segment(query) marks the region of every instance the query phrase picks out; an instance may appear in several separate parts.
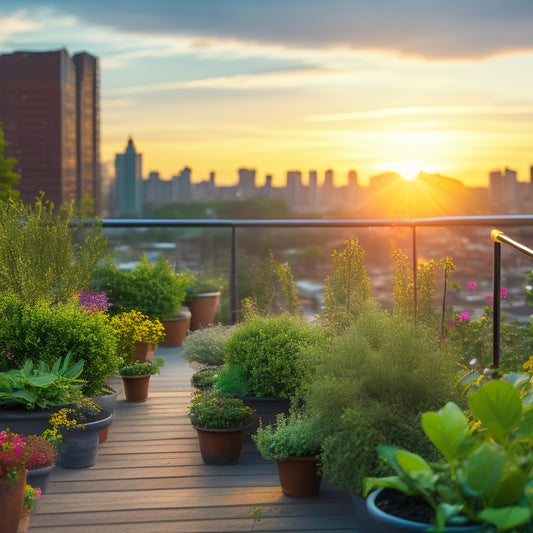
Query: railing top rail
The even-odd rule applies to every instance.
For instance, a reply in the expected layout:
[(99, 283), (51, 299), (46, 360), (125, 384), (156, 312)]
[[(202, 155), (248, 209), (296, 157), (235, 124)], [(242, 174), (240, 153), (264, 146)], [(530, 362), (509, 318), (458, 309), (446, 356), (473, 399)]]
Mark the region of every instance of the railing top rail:
[[(489, 225), (510, 226), (533, 225), (533, 215), (484, 215), (480, 216), (456, 216), (404, 219), (102, 219), (103, 227), (113, 228), (138, 227), (209, 227), (213, 228), (220, 227), (281, 227), (285, 228), (290, 227), (326, 228), (337, 227), (426, 227), (449, 226), (485, 226)], [(91, 224), (95, 221), (72, 221), (73, 224)]]

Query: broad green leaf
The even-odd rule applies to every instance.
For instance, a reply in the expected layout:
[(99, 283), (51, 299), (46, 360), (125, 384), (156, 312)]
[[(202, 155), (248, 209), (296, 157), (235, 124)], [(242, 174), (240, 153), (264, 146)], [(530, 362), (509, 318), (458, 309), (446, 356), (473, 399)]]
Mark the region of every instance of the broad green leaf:
[(497, 507), (511, 506), (519, 503), (524, 492), (525, 487), (529, 481), (528, 476), (516, 465), (512, 464), (505, 467), (501, 481), (498, 485), (493, 493), (489, 495), (490, 506)]
[(33, 366), (34, 366), (32, 361), (31, 359), (27, 359), (25, 362), (24, 366), (23, 371), (25, 375), (30, 375), (32, 374)]
[(409, 488), (399, 477), (395, 476), (385, 477), (380, 478), (372, 477), (368, 477), (363, 479), (363, 496), (366, 497), (372, 492), (380, 488), (391, 488), (407, 494), (410, 494)]
[(414, 471), (427, 471), (433, 474), (433, 471), (427, 462), (420, 456), (411, 452), (401, 449), (397, 451), (396, 456), (398, 463), (404, 472), (410, 474)]
[(398, 463), (396, 455), (399, 450), (399, 448), (395, 446), (385, 445), (378, 445), (376, 448), (378, 455), (388, 463), (394, 470), (398, 475), (402, 475), (402, 470)]
[(60, 356), (54, 363), (53, 367), (52, 365), (51, 373), (55, 374), (56, 375), (60, 375), (60, 368), (62, 359)]
[(437, 412), (427, 412), (422, 415), (422, 426), (426, 434), (431, 441), (450, 463), (456, 460), (458, 456), (458, 452), (462, 443), (469, 434), (468, 420), (459, 407), (454, 402), (448, 402), (444, 407)]
[(57, 378), (56, 376), (49, 374), (45, 375), (39, 376), (31, 376), (27, 378), (27, 383), (33, 386), (38, 387), (46, 387), (55, 382)]
[(501, 441), (507, 437), (512, 430), (516, 428), (521, 419), (522, 413), (522, 403), (518, 392), (511, 384), (504, 381), (490, 381), (482, 386), (479, 390), (469, 396), (469, 402), (470, 408), (474, 417), (480, 420), (485, 428), (497, 439)]
[(533, 439), (533, 411), (529, 410), (522, 418), (514, 435), (518, 439)]
[(13, 398), (20, 398), (25, 400), (31, 404), (35, 404), (35, 403), (37, 399), (37, 395), (27, 390), (20, 390), (13, 392), (14, 393), (10, 396)]
[(82, 359), (78, 361), (62, 375), (67, 378), (74, 379), (78, 378), (81, 374), (83, 370), (84, 364), (84, 360)]
[(479, 512), (478, 515), (481, 519), (494, 525), (498, 531), (508, 530), (522, 524), (526, 524), (531, 518), (531, 513), (528, 507), (524, 506), (509, 506), (511, 507), (493, 508), (486, 508)]
[(473, 491), (483, 497), (496, 490), (502, 479), (506, 460), (506, 456), (501, 448), (493, 444), (484, 443), (470, 455), (468, 461), (464, 467), (465, 481), (469, 488)]
[[(445, 525), (451, 520), (461, 514), (463, 507), (461, 504), (457, 504), (439, 503), (436, 510), (435, 515), (435, 519), (437, 530), (443, 530)], [(467, 520), (465, 516), (465, 520)]]

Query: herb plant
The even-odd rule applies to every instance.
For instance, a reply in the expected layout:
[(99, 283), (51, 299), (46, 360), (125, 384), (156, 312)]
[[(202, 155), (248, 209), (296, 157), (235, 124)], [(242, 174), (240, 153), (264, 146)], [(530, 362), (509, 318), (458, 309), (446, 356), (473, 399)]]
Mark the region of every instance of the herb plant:
[(160, 356), (155, 356), (153, 361), (147, 361), (141, 362), (137, 361), (131, 364), (126, 365), (119, 367), (118, 371), (121, 376), (145, 376), (152, 375), (160, 373), (160, 368), (164, 366), (165, 362), (164, 358)]

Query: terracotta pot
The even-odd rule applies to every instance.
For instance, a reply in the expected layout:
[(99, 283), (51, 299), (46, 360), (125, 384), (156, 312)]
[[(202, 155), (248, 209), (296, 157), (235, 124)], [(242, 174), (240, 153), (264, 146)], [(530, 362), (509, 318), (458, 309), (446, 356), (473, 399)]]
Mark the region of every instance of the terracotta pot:
[(194, 426), (198, 434), (201, 454), (204, 464), (218, 466), (236, 464), (239, 459), (243, 441), (243, 429), (207, 429)]
[(198, 294), (194, 296), (190, 309), (192, 317), (191, 318), (191, 323), (190, 327), (191, 331), (198, 329), (201, 326), (213, 325), (215, 322), (215, 316), (219, 304), (221, 292), (213, 292), (211, 293)]
[(288, 496), (304, 497), (311, 496), (318, 494), (320, 487), (322, 475), (318, 467), (318, 461), (316, 457), (302, 457), (290, 456), (283, 460), (275, 460), (283, 493)]
[(147, 375), (143, 376), (122, 376), (124, 387), (124, 391), (127, 401), (136, 402), (144, 401), (148, 398), (150, 379), (151, 375)]
[[(114, 415), (117, 399), (119, 392), (111, 387), (110, 387), (113, 391), (108, 394), (104, 394), (96, 397), (93, 397), (92, 400), (101, 407), (101, 408)], [(99, 443), (106, 442), (108, 437), (109, 425), (100, 431), (99, 439)]]
[(22, 514), (26, 481), (26, 470), (20, 469), (18, 476), (14, 479), (0, 478), (0, 506), (1, 528), (2, 533), (17, 533)]
[(27, 484), (28, 484), (35, 488), (39, 487), (42, 493), (46, 492), (49, 482), (51, 472), (55, 468), (55, 464), (48, 466), (44, 466), (40, 468), (31, 469), (27, 470)]
[(154, 352), (156, 348), (155, 344), (143, 342), (135, 342), (135, 352), (134, 356), (137, 361), (143, 362), (148, 361), (152, 361), (153, 359)]
[(163, 320), (161, 321), (165, 329), (165, 339), (159, 344), (164, 347), (177, 347), (182, 345), (188, 330), (190, 329), (191, 317), (190, 313), (186, 315)]

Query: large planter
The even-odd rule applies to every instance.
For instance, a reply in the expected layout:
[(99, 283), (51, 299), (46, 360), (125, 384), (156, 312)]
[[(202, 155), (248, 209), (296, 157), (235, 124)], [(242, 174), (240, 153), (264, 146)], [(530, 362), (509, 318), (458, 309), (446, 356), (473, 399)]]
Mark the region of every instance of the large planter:
[(302, 457), (290, 456), (283, 460), (275, 460), (278, 471), (282, 491), (286, 496), (303, 497), (308, 497), (318, 494), (320, 487), (322, 475), (318, 466), (318, 461), (316, 457)]
[(27, 435), (31, 434), (40, 435), (45, 430), (50, 428), (48, 421), (50, 417), (59, 407), (52, 409), (37, 409), (33, 411), (29, 411), (21, 409), (5, 410), (0, 410), (0, 431), (9, 427), (13, 433), (21, 433)]
[(151, 375), (144, 375), (142, 376), (122, 376), (126, 400), (132, 402), (139, 402), (144, 401), (148, 398), (150, 381)]
[(183, 342), (185, 339), (187, 332), (190, 328), (191, 320), (191, 314), (188, 312), (180, 316), (168, 319), (161, 320), (165, 330), (165, 339), (159, 344), (164, 347), (177, 347), (182, 346)]
[(220, 466), (233, 464), (237, 463), (239, 459), (243, 441), (243, 429), (207, 429), (194, 426), (198, 435), (201, 455), (204, 463), (208, 465)]
[(49, 466), (45, 466), (41, 468), (31, 469), (27, 470), (27, 484), (28, 484), (35, 488), (39, 487), (42, 493), (45, 493), (48, 487), (49, 482), (51, 473), (55, 467), (55, 463)]
[(26, 481), (26, 471), (21, 468), (18, 475), (15, 479), (0, 478), (0, 530), (4, 533), (17, 533), (22, 514)]
[(156, 347), (153, 343), (140, 342), (136, 341), (135, 344), (135, 351), (134, 356), (135, 360), (142, 362), (148, 361), (152, 361)]
[(59, 459), (61, 467), (69, 469), (78, 469), (87, 468), (93, 466), (96, 462), (100, 431), (111, 424), (113, 415), (108, 412), (106, 418), (92, 422), (88, 422), (84, 424), (84, 429), (72, 429), (62, 431), (64, 447), (60, 448)]
[[(378, 489), (370, 494), (367, 499), (367, 507), (370, 514), (377, 524), (379, 524), (383, 533), (398, 533), (424, 531), (431, 527), (431, 524), (412, 521), (397, 517), (385, 512), (379, 508), (379, 500), (383, 495), (385, 490), (391, 489)], [(446, 526), (443, 531), (453, 533), (470, 533), (482, 531), (482, 525), (472, 525), (470, 526)]]
[(191, 331), (198, 329), (201, 326), (213, 325), (215, 322), (215, 316), (220, 300), (221, 292), (214, 292), (210, 293), (204, 293), (195, 295), (191, 304), (190, 310), (191, 312), (191, 322), (190, 327)]
[[(115, 410), (118, 396), (119, 392), (111, 387), (110, 388), (110, 393), (91, 398), (92, 400), (104, 410), (114, 415)], [(99, 443), (107, 442), (108, 435), (109, 425), (100, 431), (99, 439)]]
[(256, 410), (255, 411), (255, 421), (247, 428), (246, 433), (251, 434), (255, 432), (259, 426), (259, 419), (264, 426), (276, 423), (276, 419), (279, 414), (289, 415), (290, 400), (271, 397), (242, 397), (244, 404)]

